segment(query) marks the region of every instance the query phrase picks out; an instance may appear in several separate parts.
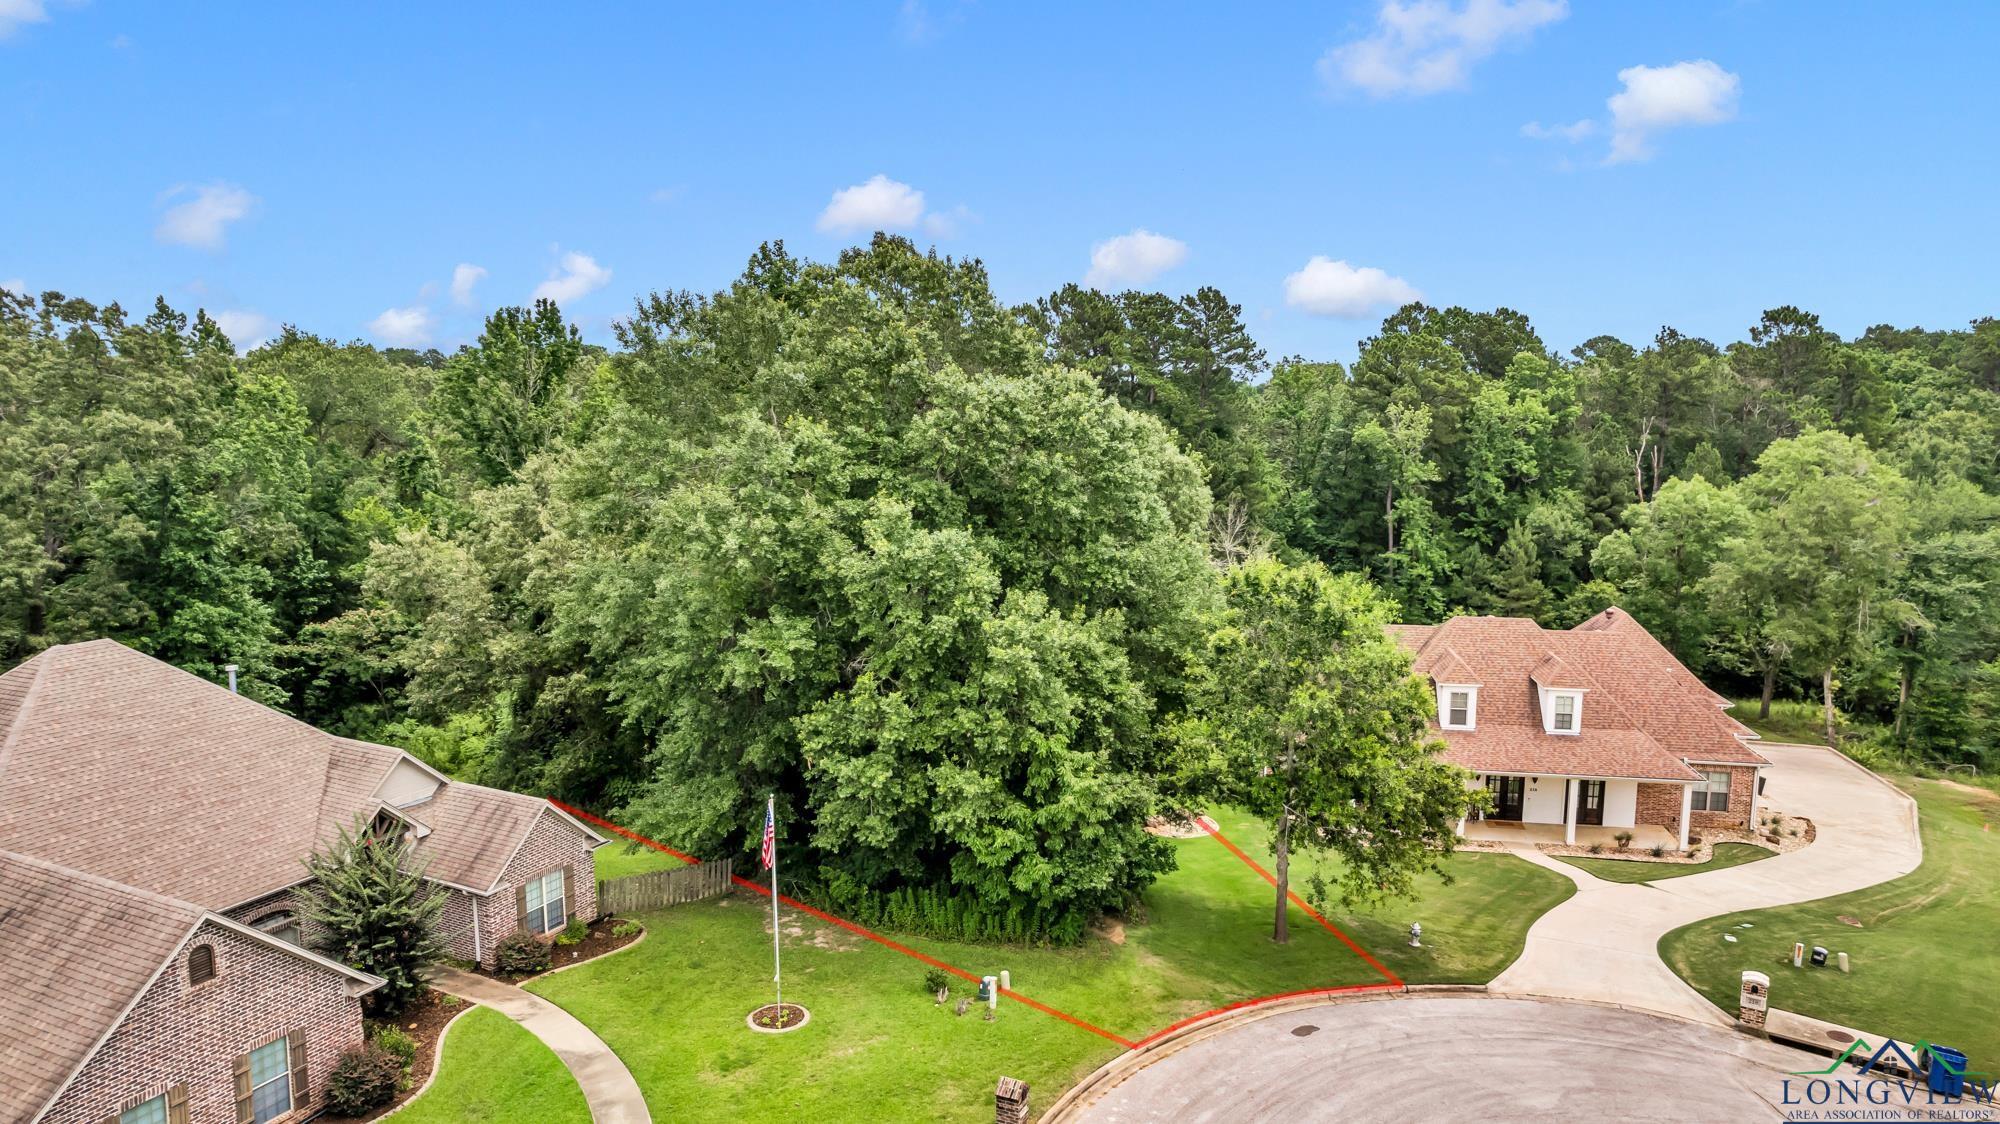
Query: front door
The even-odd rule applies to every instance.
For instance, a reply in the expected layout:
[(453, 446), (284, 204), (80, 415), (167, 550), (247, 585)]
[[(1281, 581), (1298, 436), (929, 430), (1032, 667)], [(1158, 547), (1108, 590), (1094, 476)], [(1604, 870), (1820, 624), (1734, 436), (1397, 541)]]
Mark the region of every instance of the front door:
[(1605, 782), (1600, 780), (1586, 780), (1578, 782), (1582, 785), (1579, 801), (1577, 823), (1589, 825), (1603, 825)]
[(1521, 821), (1526, 778), (1518, 776), (1488, 776), (1485, 781), (1487, 789), (1494, 794), (1494, 808), (1489, 817), (1496, 820)]

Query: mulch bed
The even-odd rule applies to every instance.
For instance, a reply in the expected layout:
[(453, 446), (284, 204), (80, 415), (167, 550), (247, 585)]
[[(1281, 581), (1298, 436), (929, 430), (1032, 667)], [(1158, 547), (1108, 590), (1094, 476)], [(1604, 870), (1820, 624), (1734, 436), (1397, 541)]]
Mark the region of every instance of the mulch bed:
[(449, 1021), (474, 1004), (457, 1000), (433, 989), (429, 990), (394, 1020), (393, 1024), (405, 1031), (417, 1043), (417, 1053), (408, 1075), (407, 1086), (391, 1103), (362, 1116), (348, 1117), (330, 1113), (321, 1117), (323, 1121), (340, 1123), (373, 1121), (389, 1113), (404, 1103), (427, 1082), (436, 1065), (439, 1041)]
[(796, 1026), (803, 1022), (807, 1016), (805, 1009), (795, 1004), (787, 1003), (782, 1005), (768, 1004), (758, 1008), (751, 1013), (750, 1019), (757, 1027), (769, 1030), (783, 1030)]
[(613, 929), (628, 922), (629, 918), (601, 917), (590, 924), (584, 940), (572, 945), (555, 944), (551, 946), (551, 966), (543, 972), (523, 975), (504, 974), (478, 966), (471, 967), (477, 973), (502, 982), (517, 984), (554, 970), (574, 965), (610, 953), (639, 939), (644, 934), (643, 926), (638, 931), (622, 935), (613, 934)]

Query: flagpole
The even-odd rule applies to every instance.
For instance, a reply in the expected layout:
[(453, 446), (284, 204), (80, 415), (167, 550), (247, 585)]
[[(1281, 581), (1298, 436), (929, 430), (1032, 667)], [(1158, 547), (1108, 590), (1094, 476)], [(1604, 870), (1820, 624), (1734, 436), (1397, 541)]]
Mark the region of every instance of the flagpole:
[(775, 795), (767, 796), (767, 823), (771, 825), (772, 837), (769, 850), (771, 875), (771, 896), (773, 920), (774, 976), (779, 1024), (783, 1024), (782, 979), (780, 944), (777, 843), (775, 836)]

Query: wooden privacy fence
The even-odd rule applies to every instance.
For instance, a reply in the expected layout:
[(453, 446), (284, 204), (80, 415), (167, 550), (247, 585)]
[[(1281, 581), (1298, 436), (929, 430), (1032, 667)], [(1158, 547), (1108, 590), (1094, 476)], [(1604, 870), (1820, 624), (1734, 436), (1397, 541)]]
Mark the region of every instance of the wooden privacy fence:
[(600, 914), (627, 915), (715, 897), (730, 892), (732, 885), (732, 862), (726, 859), (598, 881), (598, 903)]

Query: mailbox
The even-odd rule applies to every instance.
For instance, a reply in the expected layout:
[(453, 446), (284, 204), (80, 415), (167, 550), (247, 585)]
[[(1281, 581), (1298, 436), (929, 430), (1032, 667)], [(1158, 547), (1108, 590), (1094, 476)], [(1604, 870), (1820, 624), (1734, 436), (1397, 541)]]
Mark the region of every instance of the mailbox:
[(1826, 948), (1822, 946), (1813, 946), (1811, 953), (1811, 964), (1816, 967), (1824, 967), (1827, 963), (1829, 954)]
[(1747, 1029), (1762, 1032), (1766, 1022), (1768, 1009), (1770, 980), (1766, 974), (1755, 971), (1744, 971), (1741, 975), (1739, 1006), (1739, 1021)]
[(1770, 980), (1764, 973), (1753, 971), (1743, 971), (1741, 985), (1740, 1005), (1743, 1009), (1763, 1011), (1768, 1009)]

